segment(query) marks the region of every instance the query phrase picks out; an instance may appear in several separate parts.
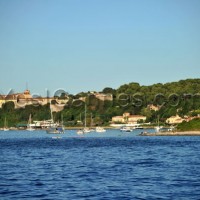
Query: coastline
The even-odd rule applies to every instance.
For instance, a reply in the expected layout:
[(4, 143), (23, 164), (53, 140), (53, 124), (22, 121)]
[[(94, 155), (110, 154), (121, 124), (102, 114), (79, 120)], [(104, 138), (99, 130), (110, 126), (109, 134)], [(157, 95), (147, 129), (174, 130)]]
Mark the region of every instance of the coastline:
[(151, 133), (145, 132), (138, 135), (140, 136), (200, 136), (200, 131), (178, 131), (174, 132), (165, 132)]

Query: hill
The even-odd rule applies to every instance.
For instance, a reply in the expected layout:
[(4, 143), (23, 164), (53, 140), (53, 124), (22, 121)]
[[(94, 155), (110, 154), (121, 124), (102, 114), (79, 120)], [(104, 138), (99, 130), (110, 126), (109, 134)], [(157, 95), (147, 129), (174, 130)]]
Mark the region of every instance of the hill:
[[(60, 121), (62, 116), (66, 125), (77, 125), (77, 121), (83, 121), (84, 115), (84, 101), (86, 101), (87, 107), (87, 124), (100, 125), (102, 124), (107, 125), (113, 116), (121, 115), (125, 112), (129, 112), (131, 114), (138, 114), (147, 116), (147, 122), (156, 122), (159, 115), (160, 121), (164, 123), (167, 118), (177, 114), (181, 116), (188, 115), (194, 116), (200, 114), (200, 79), (187, 79), (176, 82), (167, 83), (163, 84), (159, 83), (147, 86), (144, 86), (134, 82), (122, 85), (119, 88), (115, 89), (108, 87), (99, 92), (103, 94), (112, 94), (112, 100), (104, 100), (98, 99), (92, 92), (85, 92), (75, 95), (69, 95), (69, 101), (61, 112), (54, 113), (54, 119)], [(44, 106), (39, 106), (29, 105), (24, 108), (14, 109), (12, 102), (6, 102), (0, 110), (0, 126), (3, 126), (5, 116), (10, 126), (14, 126), (18, 123), (26, 123), (31, 112), (33, 120), (42, 120), (50, 118), (49, 104)], [(149, 105), (154, 105), (158, 110), (152, 109)]]

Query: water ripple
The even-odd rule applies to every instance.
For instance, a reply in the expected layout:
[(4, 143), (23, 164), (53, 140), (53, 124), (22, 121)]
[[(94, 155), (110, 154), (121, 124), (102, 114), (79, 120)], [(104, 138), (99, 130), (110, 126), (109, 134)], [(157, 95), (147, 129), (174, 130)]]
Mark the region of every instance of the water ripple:
[(200, 186), (200, 171), (199, 167), (200, 163), (200, 137), (156, 137), (151, 138), (147, 137), (103, 137), (81, 138), (63, 138), (60, 140), (53, 140), (44, 136), (45, 137), (33, 138), (13, 138), (0, 139), (0, 181), (0, 193), (1, 199), (39, 199), (43, 200), (60, 199), (85, 199), (89, 200), (120, 199), (145, 199), (149, 200), (162, 199), (199, 199), (200, 194), (199, 190)]

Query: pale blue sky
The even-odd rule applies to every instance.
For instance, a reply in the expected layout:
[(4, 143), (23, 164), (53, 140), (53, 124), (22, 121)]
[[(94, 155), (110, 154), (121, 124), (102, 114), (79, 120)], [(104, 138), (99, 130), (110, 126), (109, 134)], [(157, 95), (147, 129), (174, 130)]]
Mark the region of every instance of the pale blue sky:
[(46, 87), (53, 93), (57, 88), (62, 88), (71, 93), (75, 94), (82, 91), (100, 91), (106, 87), (118, 88), (120, 85), (131, 82), (138, 82), (142, 85), (148, 85), (159, 82), (164, 83), (189, 78), (200, 78), (200, 0), (0, 0), (0, 91), (5, 93), (11, 88), (20, 92), (26, 88), (26, 82), (28, 82), (28, 86), (32, 93), (38, 93), (44, 96)]

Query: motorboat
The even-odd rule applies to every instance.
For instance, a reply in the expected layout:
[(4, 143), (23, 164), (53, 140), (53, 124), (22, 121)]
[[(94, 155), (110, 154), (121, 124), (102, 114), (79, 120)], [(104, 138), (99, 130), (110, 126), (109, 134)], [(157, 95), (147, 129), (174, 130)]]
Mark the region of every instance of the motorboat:
[(63, 127), (50, 127), (45, 131), (49, 134), (59, 134), (64, 133), (64, 131)]
[(120, 131), (125, 132), (132, 132), (132, 128), (127, 126), (123, 126), (120, 130)]

